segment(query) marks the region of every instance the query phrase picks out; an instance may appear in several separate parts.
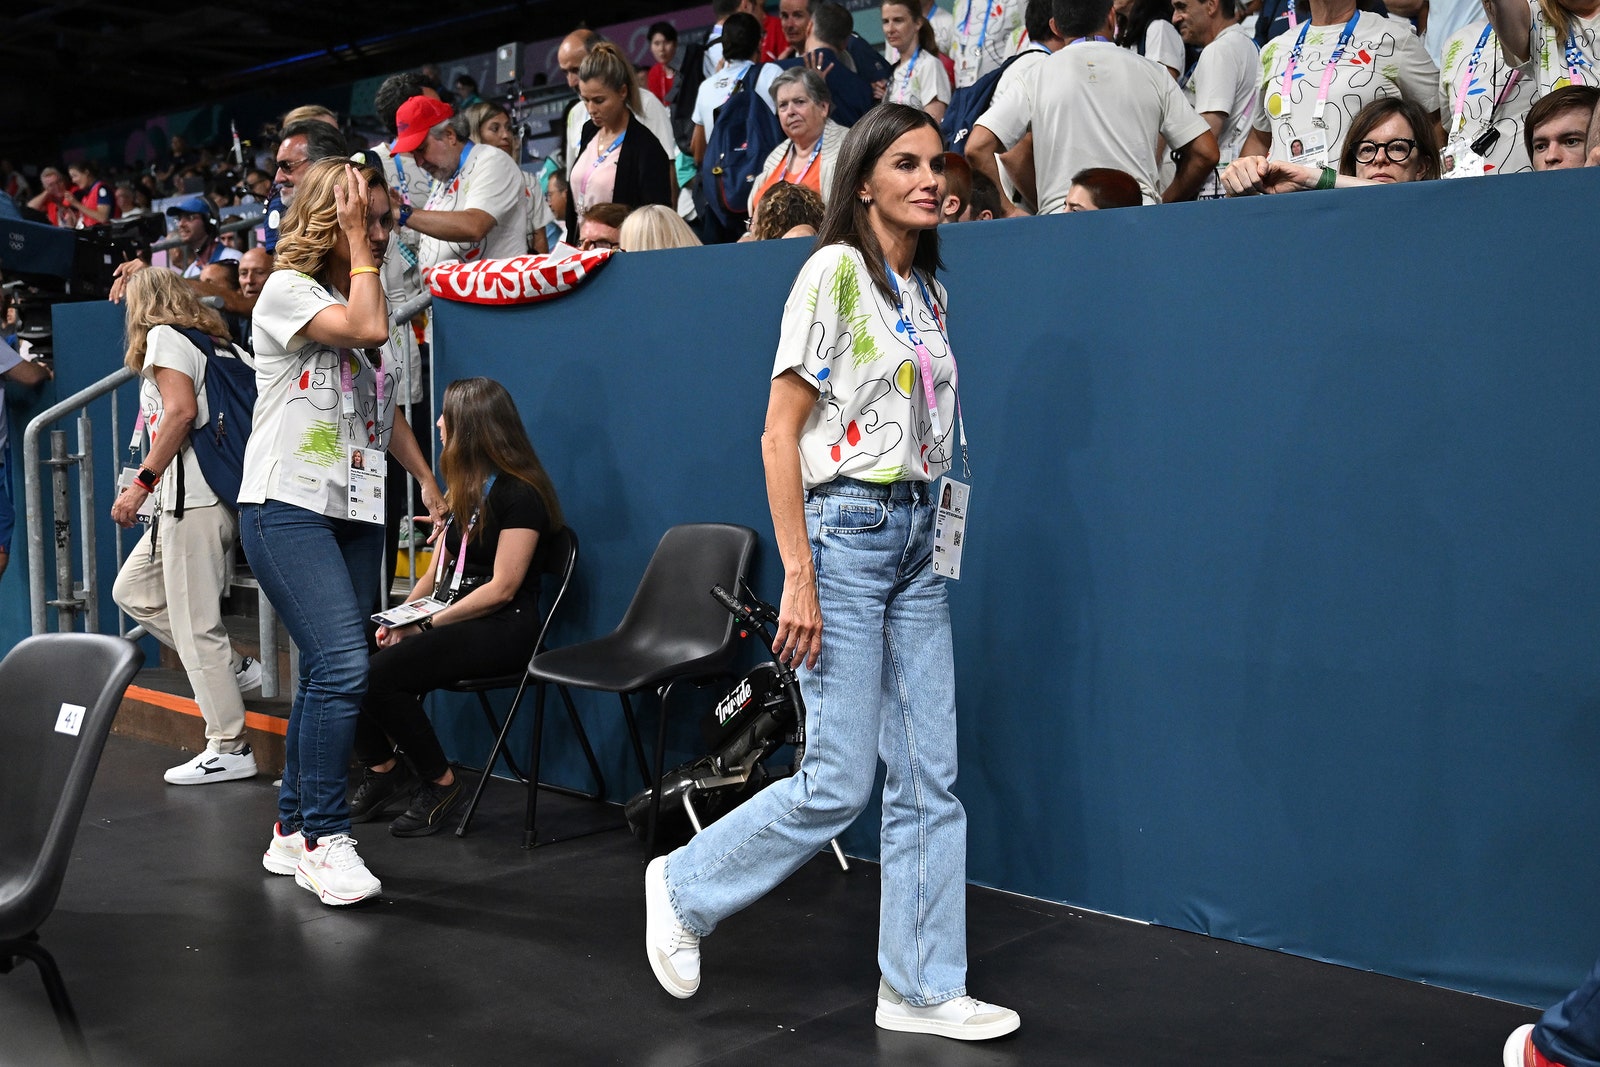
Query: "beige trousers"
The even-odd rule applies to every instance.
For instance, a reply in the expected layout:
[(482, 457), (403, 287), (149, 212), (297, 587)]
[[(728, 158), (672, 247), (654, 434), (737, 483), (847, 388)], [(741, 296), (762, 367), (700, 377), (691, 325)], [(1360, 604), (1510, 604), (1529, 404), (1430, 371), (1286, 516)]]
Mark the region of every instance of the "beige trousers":
[(160, 642), (175, 650), (184, 666), (203, 717), (210, 751), (233, 752), (244, 742), (245, 712), (235, 675), (236, 656), (222, 621), (220, 601), (227, 588), (227, 569), (237, 537), (237, 517), (229, 507), (220, 504), (186, 509), (182, 519), (163, 512), (153, 532), (147, 531), (124, 564), (112, 588), (115, 602)]

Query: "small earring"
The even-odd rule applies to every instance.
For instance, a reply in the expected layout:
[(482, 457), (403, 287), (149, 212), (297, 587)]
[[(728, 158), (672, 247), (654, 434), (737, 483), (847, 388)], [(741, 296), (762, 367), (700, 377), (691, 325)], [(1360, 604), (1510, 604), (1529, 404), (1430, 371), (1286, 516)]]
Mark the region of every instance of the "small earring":
[(860, 201), (863, 206), (870, 206), (872, 202), (872, 198), (865, 196), (860, 196)]

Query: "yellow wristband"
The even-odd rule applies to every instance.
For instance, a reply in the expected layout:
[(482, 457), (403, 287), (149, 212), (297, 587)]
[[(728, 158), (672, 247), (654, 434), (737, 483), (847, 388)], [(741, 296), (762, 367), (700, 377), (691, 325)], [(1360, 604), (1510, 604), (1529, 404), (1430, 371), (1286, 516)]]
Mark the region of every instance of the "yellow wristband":
[(359, 274), (370, 273), (376, 275), (380, 273), (379, 268), (375, 266), (363, 266), (352, 268), (350, 272), (350, 277), (353, 278)]

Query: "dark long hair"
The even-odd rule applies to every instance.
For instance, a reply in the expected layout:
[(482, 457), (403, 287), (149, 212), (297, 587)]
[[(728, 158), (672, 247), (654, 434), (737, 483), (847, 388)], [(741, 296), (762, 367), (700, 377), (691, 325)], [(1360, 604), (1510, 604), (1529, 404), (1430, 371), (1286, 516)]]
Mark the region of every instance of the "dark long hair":
[[(484, 376), (454, 380), (445, 390), (441, 405), (448, 438), (440, 456), (440, 468), (445, 480), (447, 509), (463, 524), (484, 499), (484, 488), (491, 475), (515, 478), (533, 488), (545, 506), (554, 533), (562, 528), (565, 522), (554, 488), (528, 437), (514, 402), (503, 385)], [(473, 535), (477, 536), (490, 519), (485, 510)]]
[(937, 57), (942, 55), (931, 22), (922, 9), (921, 0), (882, 0), (881, 7), (892, 3), (905, 8), (919, 21), (918, 36), (918, 46), (920, 50)]
[[(875, 286), (891, 301), (896, 296), (884, 265), (884, 254), (870, 223), (870, 207), (858, 198), (857, 191), (870, 177), (881, 157), (904, 135), (925, 126), (938, 134), (940, 125), (926, 112), (918, 108), (886, 101), (871, 109), (847, 131), (836, 163), (825, 214), (815, 248), (841, 243), (859, 250)], [(912, 266), (931, 279), (942, 266), (937, 229), (932, 226), (918, 234)]]
[(1417, 180), (1431, 180), (1441, 178), (1442, 164), (1439, 146), (1434, 142), (1432, 114), (1424, 111), (1421, 106), (1406, 98), (1386, 96), (1376, 99), (1361, 109), (1353, 118), (1347, 130), (1339, 164), (1339, 173), (1351, 176), (1356, 174), (1356, 152), (1361, 141), (1367, 139), (1372, 130), (1395, 114), (1404, 118), (1412, 130), (1411, 138), (1416, 141), (1421, 165)]
[(1142, 52), (1148, 27), (1155, 21), (1171, 21), (1173, 10), (1170, 0), (1136, 0), (1125, 19), (1118, 15), (1114, 44)]

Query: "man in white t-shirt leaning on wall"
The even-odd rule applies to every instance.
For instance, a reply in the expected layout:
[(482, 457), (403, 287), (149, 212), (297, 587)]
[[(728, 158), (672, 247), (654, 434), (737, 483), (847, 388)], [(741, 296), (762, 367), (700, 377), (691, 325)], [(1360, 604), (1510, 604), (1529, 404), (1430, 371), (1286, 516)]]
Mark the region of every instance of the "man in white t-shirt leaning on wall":
[[(1180, 84), (1192, 106), (1207, 121), (1218, 141), (1221, 167), (1236, 159), (1250, 128), (1250, 120), (1258, 99), (1259, 54), (1253, 40), (1237, 22), (1235, 0), (1172, 0), (1173, 12), (1172, 21), (1187, 47), (1202, 49), (1198, 60)], [(1217, 199), (1223, 195), (1215, 169), (1201, 190), (1200, 199)]]
[[(1164, 67), (1109, 42), (1113, 28), (1113, 0), (1054, 0), (1052, 26), (1066, 45), (1030, 68), (1016, 91), (996, 96), (967, 139), (965, 153), (974, 170), (1000, 185), (995, 153), (1016, 144), (1031, 129), (1034, 136), (1034, 164), (1040, 214), (1063, 211), (1072, 176), (1089, 167), (1112, 167), (1135, 178), (1147, 202), (1193, 200), (1218, 161), (1217, 139)], [(1157, 197), (1160, 163), (1156, 151), (1159, 139), (1176, 148), (1177, 172), (1163, 194)], [(1020, 213), (1016, 206), (1003, 198), (1002, 205), (1008, 215)]]

